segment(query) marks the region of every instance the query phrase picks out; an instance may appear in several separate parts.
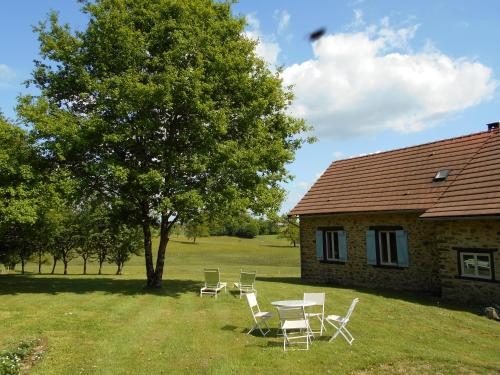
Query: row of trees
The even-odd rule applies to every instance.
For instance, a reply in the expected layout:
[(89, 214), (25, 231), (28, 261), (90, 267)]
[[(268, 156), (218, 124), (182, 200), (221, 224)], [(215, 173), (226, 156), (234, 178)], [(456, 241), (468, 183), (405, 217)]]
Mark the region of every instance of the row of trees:
[(222, 235), (242, 237), (243, 238), (253, 238), (259, 235), (277, 234), (279, 238), (287, 239), (295, 247), (299, 240), (299, 226), (296, 218), (290, 218), (285, 215), (271, 219), (267, 218), (256, 218), (247, 213), (242, 214), (211, 221), (205, 218), (197, 218), (188, 222), (182, 226), (178, 226), (178, 231), (184, 234), (195, 242), (197, 238), (201, 237)]
[(47, 161), (39, 151), (40, 146), (31, 134), (9, 121), (0, 114), (0, 195), (2, 199), (0, 206), (0, 261), (10, 270), (20, 263), (22, 274), (29, 260), (37, 262), (39, 274), (48, 256), (52, 258), (52, 274), (58, 262), (62, 262), (66, 275), (69, 262), (76, 257), (81, 257), (83, 261), (83, 273), (86, 274), (88, 260), (95, 259), (99, 264), (99, 274), (101, 274), (102, 266), (106, 261), (117, 265), (117, 274), (121, 273), (124, 263), (133, 254), (139, 254), (142, 247), (142, 234), (140, 228), (128, 225), (109, 204), (96, 195), (84, 195), (77, 180), (63, 166)]
[[(281, 184), (291, 178), (285, 166), (293, 160), (295, 152), (306, 140), (300, 134), (309, 129), (302, 121), (286, 114), (292, 99), (291, 89), (283, 86), (279, 71), (272, 71), (255, 52), (256, 42), (244, 35), (245, 20), (234, 16), (231, 9), (232, 3), (208, 0), (175, 1), (167, 0), (79, 0), (88, 22), (83, 30), (73, 31), (70, 26), (60, 24), (56, 12), (34, 29), (40, 42), (40, 57), (36, 62), (29, 84), (37, 94), (21, 96), (17, 107), (18, 121), (30, 131), (24, 132), (18, 127), (6, 126), (13, 135), (10, 140), (28, 139), (16, 155), (20, 158), (12, 172), (10, 162), (0, 159), (4, 168), (1, 172), (14, 177), (6, 183), (2, 174), (1, 208), (10, 217), (1, 219), (13, 237), (21, 238), (18, 225), (35, 226), (39, 217), (43, 217), (44, 194), (57, 193), (47, 205), (65, 216), (77, 213), (96, 197), (120, 219), (113, 222), (141, 228), (148, 287), (161, 287), (167, 247), (175, 223), (187, 223), (199, 217), (229, 217), (244, 212), (269, 216), (278, 211), (285, 194)], [(158, 229), (159, 238), (157, 252), (153, 258), (152, 231)], [(70, 248), (68, 236), (61, 236), (55, 247)], [(16, 248), (35, 248), (22, 240)], [(75, 185), (74, 191), (64, 192), (66, 185)]]

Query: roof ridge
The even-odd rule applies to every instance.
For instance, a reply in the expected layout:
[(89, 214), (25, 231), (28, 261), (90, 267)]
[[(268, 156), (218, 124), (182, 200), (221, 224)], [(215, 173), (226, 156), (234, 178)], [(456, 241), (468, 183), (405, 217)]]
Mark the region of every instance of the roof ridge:
[(478, 148), (474, 153), (464, 165), (461, 170), (457, 173), (455, 178), (443, 191), (437, 198), (432, 206), (425, 211), (423, 215), (430, 210), (431, 210), (438, 204), (441, 199), (446, 193), (459, 179), (464, 170), (469, 166), (472, 161), (480, 152), (491, 139), (493, 139), (493, 135), (497, 132), (492, 131), (488, 131), (485, 133), (489, 133), (489, 135), (485, 140)]
[(485, 131), (478, 132), (465, 135), (453, 137), (439, 140), (423, 143), (411, 146), (404, 147), (383, 151), (371, 153), (364, 155), (356, 156), (338, 160), (331, 162), (330, 166), (334, 163), (344, 161), (372, 157), (372, 156), (385, 154), (397, 151), (406, 150), (419, 147), (424, 146), (435, 144), (448, 141), (461, 139), (470, 137), (478, 135), (485, 133), (485, 134), (490, 133), (494, 133), (494, 131), (489, 131), (487, 130)]

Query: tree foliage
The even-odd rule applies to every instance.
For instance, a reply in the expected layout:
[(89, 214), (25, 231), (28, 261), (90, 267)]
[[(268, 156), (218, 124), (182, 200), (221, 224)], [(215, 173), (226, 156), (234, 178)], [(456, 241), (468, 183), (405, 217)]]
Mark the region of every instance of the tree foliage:
[(296, 217), (287, 217), (286, 215), (282, 215), (279, 225), (278, 238), (282, 238), (288, 240), (295, 247), (299, 243), (300, 239), (300, 231), (299, 222)]
[[(38, 97), (25, 96), (19, 102), (19, 115), (30, 124), (46, 158), (63, 164), (82, 181), (87, 190), (98, 190), (126, 211), (129, 223), (142, 225), (148, 286), (160, 287), (169, 232), (176, 221), (186, 222), (205, 213), (230, 213), (248, 210), (258, 214), (277, 211), (284, 195), (279, 183), (289, 178), (285, 165), (291, 161), (303, 141), (298, 135), (307, 128), (304, 123), (285, 114), (293, 95), (288, 89), (284, 89), (278, 73), (273, 73), (255, 53), (255, 42), (244, 36), (245, 21), (231, 15), (230, 4), (207, 0), (98, 0), (84, 3), (83, 10), (90, 19), (86, 29), (79, 32), (72, 31), (69, 26), (60, 24), (55, 12), (35, 29), (39, 36), (41, 59), (36, 64), (31, 83), (42, 92)], [(153, 263), (151, 227), (159, 221), (160, 237), (155, 267)]]
[(132, 255), (140, 255), (143, 243), (142, 242), (142, 235), (140, 227), (128, 226), (124, 224), (119, 226), (114, 234), (114, 244), (108, 254), (108, 261), (117, 265), (116, 274), (121, 276), (125, 262), (129, 260)]
[(202, 217), (197, 217), (187, 222), (184, 226), (185, 235), (189, 239), (193, 239), (193, 242), (196, 243), (196, 239), (200, 237), (204, 237), (209, 236), (210, 230), (206, 219)]

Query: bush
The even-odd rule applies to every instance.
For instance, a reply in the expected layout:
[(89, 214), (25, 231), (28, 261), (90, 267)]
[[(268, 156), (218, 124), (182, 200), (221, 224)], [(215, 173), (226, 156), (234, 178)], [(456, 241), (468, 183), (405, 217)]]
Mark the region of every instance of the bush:
[(7, 351), (2, 351), (0, 354), (0, 375), (16, 375), (20, 373), (20, 366), (21, 358), (14, 353)]
[(252, 238), (256, 237), (259, 233), (259, 226), (257, 222), (255, 221), (248, 221), (250, 222), (242, 223), (240, 227), (238, 227), (235, 234), (239, 237), (246, 238)]
[[(30, 355), (35, 347), (40, 343), (40, 339), (31, 339), (29, 340), (24, 340), (19, 343), (17, 348), (13, 350), (4, 350), (0, 352), (0, 375), (16, 375), (20, 374), (21, 368), (21, 363), (26, 357)], [(41, 358), (41, 352), (33, 359), (37, 360)]]

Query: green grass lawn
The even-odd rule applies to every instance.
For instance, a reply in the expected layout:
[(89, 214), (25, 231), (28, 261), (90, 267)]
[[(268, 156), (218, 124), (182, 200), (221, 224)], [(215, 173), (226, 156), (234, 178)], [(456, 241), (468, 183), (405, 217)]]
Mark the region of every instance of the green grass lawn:
[[(378, 292), (369, 290), (305, 285), (300, 281), (299, 250), (271, 236), (264, 236), (251, 240), (222, 237), (202, 238), (193, 244), (179, 238), (169, 244), (163, 290), (154, 293), (144, 292), (144, 261), (140, 256), (126, 263), (123, 276), (114, 276), (115, 268), (109, 265), (104, 270), (107, 275), (82, 275), (81, 263), (75, 259), (69, 269), (70, 275), (0, 275), (0, 349), (10, 347), (23, 338), (40, 337), (47, 340), (47, 351), (43, 360), (29, 373), (38, 374), (248, 374), (295, 373), (299, 374), (390, 373), (412, 374), (433, 373), (455, 374), (496, 373), (500, 370), (500, 323), (481, 317), (476, 310), (440, 304), (437, 299), (406, 293)], [(327, 298), (326, 309), (328, 313), (344, 314), (353, 297), (359, 297), (360, 301), (349, 325), (356, 340), (351, 348), (340, 336), (334, 343), (328, 343), (329, 336), (314, 340), (311, 350), (283, 352), (281, 338), (246, 334), (252, 323), (246, 300), (229, 293), (218, 298), (199, 297), (198, 293), (203, 277), (203, 267), (220, 267), (223, 281), (230, 283), (237, 281), (240, 268), (257, 270), (258, 297), (261, 309), (276, 312), (270, 303), (275, 300), (301, 298), (304, 291), (325, 291)], [(27, 270), (34, 272), (37, 266), (30, 264)], [(271, 322), (275, 328), (279, 321), (274, 317)], [(96, 271), (95, 264), (90, 267), (91, 273)], [(51, 271), (48, 264), (43, 270)]]

